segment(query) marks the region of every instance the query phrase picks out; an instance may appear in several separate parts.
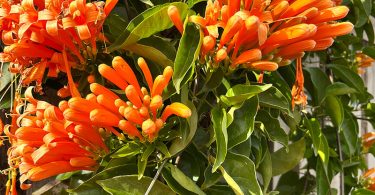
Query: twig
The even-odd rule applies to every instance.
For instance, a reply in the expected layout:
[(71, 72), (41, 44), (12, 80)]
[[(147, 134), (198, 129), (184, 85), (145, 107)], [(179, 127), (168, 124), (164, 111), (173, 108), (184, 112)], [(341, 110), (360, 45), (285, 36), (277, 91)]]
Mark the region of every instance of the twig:
[(145, 195), (149, 195), (149, 192), (150, 194), (152, 188), (160, 174), (164, 166), (167, 161), (167, 160), (168, 159), (164, 160), (160, 167), (159, 167), (157, 172), (150, 184), (146, 192), (145, 191)]

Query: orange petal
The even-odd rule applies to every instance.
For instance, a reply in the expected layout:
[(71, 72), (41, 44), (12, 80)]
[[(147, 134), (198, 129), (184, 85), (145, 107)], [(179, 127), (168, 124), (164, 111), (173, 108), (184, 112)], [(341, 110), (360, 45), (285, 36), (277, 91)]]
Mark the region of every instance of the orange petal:
[(138, 111), (138, 110), (135, 109), (131, 107), (126, 107), (123, 114), (125, 118), (129, 121), (134, 123), (140, 125), (143, 123), (143, 119)]
[(96, 161), (91, 158), (87, 157), (74, 157), (76, 158), (71, 158), (69, 162), (72, 167), (90, 167), (96, 165)]
[(74, 110), (80, 112), (85, 113), (89, 113), (93, 110), (97, 108), (102, 108), (102, 106), (97, 103), (95, 103), (85, 99), (77, 97), (73, 97), (75, 98), (71, 98), (68, 102), (69, 107)]
[(91, 122), (89, 115), (86, 113), (81, 112), (68, 108), (63, 113), (65, 119), (69, 121), (77, 122), (81, 123), (90, 124)]
[(99, 73), (105, 78), (114, 84), (122, 90), (124, 90), (128, 85), (126, 81), (122, 79), (122, 77), (113, 69), (107, 65), (105, 64), (100, 64), (98, 68)]
[(143, 105), (141, 100), (135, 89), (132, 85), (130, 85), (126, 88), (125, 93), (127, 97), (130, 101), (132, 103), (138, 108), (142, 107), (142, 105)]
[(313, 40), (305, 40), (303, 41), (297, 42), (286, 46), (281, 48), (277, 54), (279, 56), (290, 56), (301, 52), (313, 50), (316, 45), (316, 42)]
[(327, 24), (323, 25), (318, 27), (317, 31), (315, 36), (312, 37), (312, 39), (316, 40), (333, 37), (339, 36), (351, 33), (354, 27), (352, 23), (348, 22), (341, 22), (343, 23)]
[(120, 119), (118, 116), (109, 111), (105, 109), (94, 109), (94, 110), (90, 112), (90, 119), (95, 125), (100, 126), (117, 126)]
[(118, 0), (106, 0), (106, 3), (104, 9), (104, 13), (108, 16), (109, 14), (115, 6), (117, 4)]
[(115, 69), (122, 78), (128, 82), (128, 84), (133, 85), (137, 91), (140, 97), (143, 97), (140, 86), (136, 77), (133, 71), (129, 65), (128, 65), (124, 59), (118, 56), (117, 56), (113, 59), (112, 64), (113, 68)]
[(278, 17), (282, 14), (288, 9), (289, 5), (288, 1), (282, 1), (276, 5), (272, 10), (271, 12), (273, 17), (273, 18), (277, 19), (275, 18), (280, 18)]
[(243, 21), (242, 18), (236, 15), (232, 15), (234, 16), (230, 17), (225, 27), (220, 40), (220, 45), (223, 46), (238, 32), (243, 25)]
[(15, 135), (17, 138), (18, 139), (28, 141), (42, 141), (44, 136), (48, 133), (47, 132), (40, 128), (28, 127), (21, 127), (16, 130)]
[(72, 171), (77, 170), (71, 166), (69, 162), (65, 161), (55, 161), (57, 162), (52, 162), (39, 166), (36, 167), (29, 170), (27, 174), (27, 178), (32, 181), (39, 181), (58, 174)]
[(292, 3), (284, 14), (282, 14), (282, 17), (285, 18), (291, 17), (296, 15), (300, 13), (313, 6), (316, 2), (321, 1), (319, 0), (297, 0)]
[(162, 120), (165, 121), (166, 121), (167, 118), (173, 114), (183, 118), (187, 118), (191, 116), (191, 111), (188, 107), (181, 103), (175, 102), (170, 105), (169, 105), (165, 108), (161, 117)]
[(254, 61), (260, 60), (262, 57), (262, 52), (258, 49), (252, 49), (241, 53), (241, 55), (235, 59), (232, 63), (231, 68), (235, 68), (240, 64), (248, 63)]
[(125, 120), (121, 120), (118, 125), (120, 129), (126, 133), (128, 135), (132, 137), (137, 137), (141, 140), (143, 140), (143, 137), (142, 136), (136, 127), (129, 122)]
[(103, 94), (105, 97), (111, 99), (112, 102), (113, 100), (113, 103), (116, 99), (120, 99), (119, 98), (115, 93), (103, 86), (97, 83), (92, 83), (91, 85), (90, 83), (90, 88), (91, 92), (98, 96), (99, 95)]
[(179, 11), (176, 6), (169, 6), (168, 11), (168, 15), (171, 20), (174, 24), (181, 34), (183, 34), (184, 29), (182, 21), (180, 16)]
[(153, 85), (153, 79), (150, 71), (148, 66), (146, 62), (143, 58), (138, 58), (138, 64), (142, 71), (147, 83), (150, 90), (152, 89)]
[(257, 61), (259, 62), (254, 62), (249, 65), (248, 67), (258, 70), (265, 71), (273, 71), (277, 70), (278, 66), (278, 64), (274, 62), (266, 61)]
[(317, 26), (310, 24), (311, 25), (305, 24), (300, 24), (294, 26), (283, 29), (282, 29), (271, 34), (271, 35), (263, 46), (264, 47), (268, 45), (272, 45), (276, 44), (285, 45), (305, 39), (313, 35), (314, 35), (317, 30)]
[(320, 11), (318, 15), (315, 17), (314, 17), (307, 21), (309, 23), (320, 23), (332, 21), (341, 19), (345, 17), (348, 13), (349, 12), (349, 8), (345, 6), (338, 6), (336, 7), (328, 8)]
[(150, 119), (147, 120), (142, 123), (142, 132), (148, 135), (153, 134), (156, 132), (156, 126), (154, 122), (155, 121), (153, 121)]

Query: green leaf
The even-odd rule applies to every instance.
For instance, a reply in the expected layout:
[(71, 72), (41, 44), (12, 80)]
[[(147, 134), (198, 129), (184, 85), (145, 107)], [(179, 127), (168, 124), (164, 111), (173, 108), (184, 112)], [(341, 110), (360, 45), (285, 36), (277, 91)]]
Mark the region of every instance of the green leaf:
[(330, 117), (332, 121), (332, 122), (336, 127), (340, 129), (343, 122), (344, 116), (344, 110), (343, 106), (341, 102), (337, 97), (333, 96), (327, 96), (325, 100), (325, 108), (327, 113)]
[(364, 28), (364, 29), (366, 33), (368, 38), (368, 42), (371, 44), (374, 44), (375, 37), (374, 28), (372, 24), (371, 20), (368, 20), (368, 21), (363, 28)]
[(298, 141), (293, 143), (288, 146), (289, 150), (289, 152), (287, 152), (286, 147), (282, 148), (275, 152), (271, 154), (272, 164), (272, 175), (274, 176), (282, 174), (287, 172), (295, 167), (303, 159), (305, 151), (306, 145), (305, 147), (305, 142), (304, 138), (303, 138)]
[(89, 179), (78, 186), (78, 187), (74, 189), (70, 189), (66, 190), (71, 194), (76, 195), (100, 195), (107, 194), (96, 182), (96, 181), (111, 178), (115, 176), (122, 175), (132, 174), (136, 174), (136, 172), (137, 168), (135, 164), (124, 164), (126, 165), (122, 165), (109, 168), (102, 171), (98, 173)]
[(316, 105), (320, 105), (326, 95), (326, 89), (331, 83), (328, 77), (321, 69), (313, 67), (309, 68), (305, 68), (305, 69), (309, 74), (313, 87), (314, 88), (309, 90), (309, 91), (313, 96), (313, 98), (312, 98)]
[(314, 118), (310, 119), (305, 119), (306, 125), (311, 135), (311, 136), (313, 143), (315, 155), (319, 155), (320, 158), (323, 163), (325, 170), (327, 171), (329, 160), (329, 146), (327, 140), (325, 136), (322, 132), (320, 127), (321, 127), (320, 123)]
[(325, 169), (324, 171), (324, 166), (320, 160), (318, 160), (317, 163), (316, 171), (317, 189), (317, 194), (331, 194), (330, 191), (330, 186), (331, 182), (327, 175)]
[[(97, 183), (103, 187), (103, 189), (113, 195), (141, 195), (145, 194), (146, 191), (152, 180), (152, 178), (146, 177), (144, 177), (140, 180), (139, 181), (136, 175), (122, 175), (124, 176), (119, 176), (104, 180), (97, 181)], [(168, 195), (174, 195), (175, 193), (167, 186), (161, 182), (157, 180), (156, 181), (153, 186), (151, 191), (150, 194), (155, 195), (161, 195), (159, 194)]]
[(0, 70), (1, 75), (0, 76), (0, 92), (2, 91), (11, 83), (12, 79), (12, 74), (9, 72), (8, 68), (10, 63), (3, 63), (2, 70)]
[(138, 161), (137, 165), (138, 169), (138, 179), (141, 179), (143, 177), (145, 170), (147, 166), (149, 156), (155, 151), (155, 146), (153, 145), (148, 145), (146, 149), (142, 154), (138, 156)]
[(375, 59), (375, 47), (373, 46), (366, 46), (368, 47), (364, 47), (362, 51), (362, 52), (370, 57)]
[(354, 10), (356, 18), (356, 22), (355, 27), (360, 27), (367, 23), (368, 20), (371, 13), (372, 5), (373, 2), (370, 0), (352, 0), (354, 5)]
[(164, 168), (169, 170), (171, 175), (174, 179), (177, 182), (186, 189), (189, 190), (189, 191), (199, 195), (205, 194), (195, 183), (194, 181), (193, 181), (188, 177), (180, 170), (175, 166), (171, 164), (166, 164)]
[(271, 88), (264, 92), (258, 94), (260, 106), (265, 107), (273, 108), (278, 109), (284, 112), (290, 116), (293, 117), (293, 114), (290, 109), (290, 103), (288, 100), (280, 90), (275, 87), (272, 86)]
[(138, 15), (138, 16), (131, 20), (125, 30), (116, 40), (109, 48), (109, 51), (113, 51), (124, 48), (129, 45), (131, 45), (144, 38), (150, 37), (152, 35), (158, 32), (171, 28), (173, 24), (169, 18), (167, 12), (169, 6), (173, 5), (177, 7), (180, 13), (181, 18), (185, 18), (188, 11), (188, 5), (184, 3), (178, 2), (173, 3), (165, 4), (153, 7)]
[(222, 165), (222, 169), (221, 170), (225, 179), (231, 187), (233, 189), (234, 189), (236, 194), (242, 194), (239, 192), (243, 192), (243, 194), (255, 194), (259, 195), (263, 194), (257, 180), (255, 166), (253, 162), (246, 156), (230, 153), (229, 152), (225, 161)]
[(331, 96), (345, 95), (353, 93), (357, 93), (357, 90), (346, 85), (346, 84), (340, 82), (336, 82), (330, 85), (326, 88), (326, 96), (333, 95)]
[(228, 132), (228, 148), (231, 148), (247, 140), (253, 132), (254, 128), (255, 115), (256, 115), (258, 107), (258, 97), (254, 97), (250, 99), (245, 101), (241, 107), (235, 111), (234, 112), (234, 118), (233, 116), (234, 121), (230, 124), (227, 130)]
[(353, 88), (357, 90), (359, 93), (364, 94), (366, 90), (365, 89), (364, 83), (362, 79), (357, 73), (353, 71), (349, 68), (345, 66), (339, 65), (328, 65), (329, 68), (333, 70), (334, 75), (338, 77), (348, 85), (348, 86)]
[(147, 5), (151, 6), (155, 6), (154, 5), (151, 1), (152, 0), (139, 0), (142, 2)]
[(375, 192), (367, 189), (358, 189), (354, 190), (351, 194), (352, 195), (375, 195)]
[(143, 149), (139, 145), (132, 142), (128, 143), (126, 145), (122, 147), (113, 154), (112, 153), (111, 158), (116, 158), (129, 157), (129, 158), (141, 153), (141, 149)]
[(212, 171), (213, 172), (215, 172), (224, 161), (227, 153), (228, 138), (227, 129), (227, 117), (225, 109), (223, 109), (219, 107), (215, 107), (211, 112), (211, 120), (213, 124), (213, 128), (215, 133), (216, 141), (216, 156)]
[(204, 178), (205, 178), (203, 183), (201, 187), (204, 190), (214, 185), (221, 179), (222, 175), (220, 173), (216, 172), (212, 173), (212, 166), (208, 165), (205, 170), (204, 174)]
[(151, 60), (157, 64), (163, 67), (169, 66), (173, 66), (173, 63), (175, 55), (176, 55), (176, 51), (174, 47), (171, 43), (166, 40), (156, 36), (151, 36), (153, 37), (146, 38), (141, 40), (137, 43), (127, 46), (125, 49), (134, 53), (138, 55)]
[(181, 86), (182, 82), (190, 69), (194, 68), (195, 62), (199, 55), (202, 38), (202, 33), (200, 29), (196, 25), (192, 23), (187, 23), (178, 48), (175, 60), (174, 68), (174, 72), (172, 80), (177, 92), (179, 93)]
[(260, 127), (262, 131), (264, 131), (267, 136), (273, 141), (277, 141), (278, 142), (286, 147), (287, 147), (289, 138), (288, 137), (284, 130), (280, 127), (280, 123), (278, 119), (271, 116), (270, 113), (264, 110), (259, 110), (256, 116), (256, 120), (262, 122), (261, 127)]
[(166, 145), (162, 142), (159, 142), (155, 145), (159, 152), (160, 151), (164, 156), (164, 158), (168, 158), (171, 157), (171, 154), (170, 154), (168, 149)]
[(358, 149), (359, 144), (358, 131), (359, 133), (357, 121), (356, 122), (352, 115), (348, 110), (345, 110), (343, 124), (342, 122), (341, 130), (343, 130), (339, 133), (345, 138), (343, 139), (346, 144), (348, 148), (349, 154), (351, 156), (355, 154), (357, 149)]
[(78, 172), (76, 171), (72, 171), (74, 172), (69, 172), (57, 175), (56, 178), (56, 180), (60, 180), (61, 181), (69, 179), (76, 173)]
[(267, 191), (271, 180), (272, 178), (272, 162), (271, 155), (268, 148), (264, 148), (267, 150), (263, 153), (265, 153), (263, 160), (259, 166), (258, 171), (262, 174), (263, 184), (263, 192), (265, 195)]
[(192, 115), (187, 119), (189, 124), (188, 127), (182, 129), (182, 136), (179, 137), (173, 141), (171, 147), (170, 145), (169, 151), (172, 156), (178, 153), (188, 146), (189, 142), (190, 143), (194, 136), (198, 126), (198, 114), (194, 104), (192, 102), (188, 101), (185, 105), (187, 105), (190, 109), (192, 113)]
[(228, 90), (225, 96), (222, 95), (220, 98), (225, 104), (230, 105), (242, 104), (245, 100), (249, 99), (254, 96), (269, 89), (272, 85), (271, 84), (261, 85), (254, 85), (238, 84)]

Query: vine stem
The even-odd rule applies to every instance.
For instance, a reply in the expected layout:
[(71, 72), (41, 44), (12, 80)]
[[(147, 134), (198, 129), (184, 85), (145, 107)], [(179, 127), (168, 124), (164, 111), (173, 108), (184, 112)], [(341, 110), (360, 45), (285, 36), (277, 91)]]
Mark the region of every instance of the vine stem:
[(162, 170), (164, 166), (167, 161), (168, 160), (164, 160), (160, 167), (159, 167), (157, 172), (150, 184), (146, 192), (145, 191), (145, 195), (149, 195), (150, 191), (151, 193), (152, 188), (154, 185)]
[[(343, 161), (343, 157), (341, 145), (341, 142), (340, 133), (338, 129), (336, 136), (337, 134), (337, 143), (339, 155), (339, 158), (341, 162)], [(340, 194), (344, 194), (345, 193), (344, 189), (345, 191), (344, 184), (344, 168), (340, 174)]]

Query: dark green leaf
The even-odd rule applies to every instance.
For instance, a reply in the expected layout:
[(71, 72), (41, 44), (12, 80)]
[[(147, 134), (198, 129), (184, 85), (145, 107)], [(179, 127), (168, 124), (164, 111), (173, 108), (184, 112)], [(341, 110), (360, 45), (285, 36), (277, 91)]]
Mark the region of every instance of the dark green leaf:
[(220, 166), (224, 161), (227, 153), (228, 136), (227, 131), (227, 115), (225, 109), (223, 109), (219, 107), (215, 107), (211, 112), (211, 120), (213, 124), (213, 128), (215, 133), (216, 141), (216, 156), (212, 171), (213, 172), (215, 172)]
[(374, 44), (375, 37), (374, 28), (372, 24), (371, 20), (367, 20), (369, 21), (365, 24), (364, 29), (367, 35), (369, 43), (372, 44)]
[(263, 182), (263, 192), (265, 195), (267, 191), (271, 180), (272, 178), (272, 162), (271, 155), (268, 148), (264, 148), (267, 150), (263, 153), (265, 153), (263, 160), (259, 166), (258, 171), (262, 174)]
[(178, 48), (174, 66), (174, 72), (172, 80), (177, 92), (179, 93), (181, 86), (182, 82), (190, 69), (194, 68), (195, 62), (199, 55), (202, 38), (202, 33), (200, 29), (196, 25), (192, 23), (188, 23), (185, 28), (185, 30), (180, 41), (179, 48)]
[(353, 93), (357, 93), (356, 89), (350, 87), (343, 83), (340, 82), (336, 82), (330, 85), (326, 88), (326, 96), (333, 95), (331, 96), (345, 95)]
[(114, 51), (119, 49), (124, 48), (129, 45), (131, 45), (144, 38), (150, 37), (151, 35), (169, 28), (173, 26), (173, 24), (169, 18), (167, 12), (169, 6), (173, 5), (177, 7), (180, 12), (181, 17), (185, 19), (188, 9), (188, 5), (184, 3), (178, 2), (173, 2), (175, 3), (165, 4), (153, 7), (138, 15), (138, 16), (131, 20), (125, 30), (116, 40), (109, 48), (110, 51)]
[(344, 114), (344, 110), (343, 106), (341, 102), (337, 97), (333, 96), (327, 96), (325, 100), (325, 108), (332, 121), (332, 122), (337, 128), (341, 128), (342, 122), (343, 124)]
[(370, 57), (375, 59), (375, 47), (373, 46), (367, 46), (369, 47), (365, 47), (362, 51), (362, 52)]
[(205, 180), (204, 181), (201, 187), (202, 187), (203, 191), (204, 190), (214, 185), (221, 179), (222, 175), (220, 173), (216, 172), (212, 173), (212, 166), (208, 165), (205, 170), (204, 175)]
[(370, 0), (353, 0), (355, 10), (354, 10), (356, 18), (356, 22), (355, 26), (358, 27), (360, 27), (364, 25), (369, 19), (370, 13), (371, 15), (372, 3), (374, 3)]
[(172, 177), (182, 186), (189, 191), (199, 195), (205, 194), (195, 183), (194, 181), (193, 181), (188, 177), (180, 170), (175, 166), (171, 164), (166, 164), (165, 169), (167, 169), (169, 170)]
[(357, 149), (359, 144), (358, 131), (358, 125), (356, 121), (354, 119), (352, 115), (349, 111), (345, 110), (343, 124), (342, 122), (341, 130), (343, 131), (339, 132), (343, 135), (344, 139), (343, 139), (347, 146), (348, 147), (349, 155), (354, 155)]
[(272, 86), (271, 88), (266, 91), (259, 94), (258, 94), (260, 106), (273, 108), (278, 109), (288, 114), (288, 115), (293, 117), (293, 114), (290, 109), (290, 103), (288, 100), (280, 90), (275, 87)]
[(131, 143), (128, 143), (124, 146), (118, 150), (113, 154), (112, 153), (111, 158), (116, 158), (129, 157), (129, 158), (134, 156), (140, 153), (141, 153), (141, 146), (138, 145), (134, 143), (130, 142)]
[(316, 104), (317, 105), (319, 105), (322, 101), (326, 95), (326, 89), (331, 83), (328, 77), (322, 70), (318, 68), (313, 67), (311, 68), (305, 68), (305, 69), (309, 74), (311, 81), (313, 85), (313, 91), (309, 91), (310, 93), (314, 95), (314, 97), (312, 98)]
[(264, 110), (259, 110), (256, 117), (256, 120), (262, 122), (261, 127), (260, 127), (262, 131), (264, 131), (269, 138), (273, 141), (276, 141), (287, 147), (288, 143), (288, 137), (284, 130), (280, 127), (280, 123), (278, 119), (271, 116), (270, 113)]
[(254, 85), (238, 84), (228, 90), (225, 96), (221, 96), (220, 98), (225, 104), (230, 105), (242, 104), (245, 100), (249, 99), (254, 96), (269, 89), (272, 85), (271, 84), (261, 85)]
[(356, 189), (358, 190), (354, 190), (351, 194), (352, 195), (375, 195), (375, 192), (367, 189)]
[(292, 169), (297, 165), (298, 165), (304, 156), (306, 146), (305, 145), (305, 141), (302, 137), (302, 139), (289, 145), (288, 148), (289, 148), (289, 152), (287, 152), (286, 147), (282, 148), (275, 152), (271, 154), (272, 162), (272, 175), (274, 176), (282, 174), (287, 172)]
[(330, 184), (331, 182), (327, 175), (325, 169), (324, 171), (324, 166), (323, 166), (321, 161), (319, 159), (317, 162), (316, 174), (317, 186), (317, 194), (331, 194), (330, 191)]
[(68, 190), (69, 193), (75, 195), (100, 195), (107, 194), (96, 182), (96, 181), (111, 178), (115, 176), (122, 175), (132, 174), (136, 174), (136, 172), (137, 168), (135, 164), (124, 164), (126, 165), (122, 165), (106, 169), (98, 173), (89, 179), (78, 186), (77, 188)]
[[(152, 180), (152, 178), (146, 177), (144, 177), (140, 180), (139, 181), (136, 175), (122, 175), (124, 176), (119, 176), (104, 180), (97, 181), (97, 183), (103, 187), (103, 189), (113, 195), (144, 195), (146, 191)], [(156, 181), (153, 186), (151, 191), (150, 194), (157, 195), (163, 194), (164, 195), (173, 195), (175, 194), (169, 187), (157, 180)]]
[(138, 55), (151, 60), (157, 64), (163, 67), (169, 66), (173, 66), (174, 57), (176, 56), (176, 51), (174, 47), (171, 43), (166, 40), (156, 36), (151, 36), (153, 37), (146, 38), (141, 40), (137, 43), (128, 46), (123, 49), (125, 49), (134, 53)]
[(343, 81), (350, 87), (355, 88), (359, 93), (363, 94), (365, 93), (365, 89), (363, 80), (362, 79), (357, 73), (353, 71), (349, 68), (345, 66), (339, 65), (328, 65), (329, 68), (333, 70), (334, 75), (338, 77)]
[(233, 122), (229, 125), (228, 130), (228, 148), (231, 148), (247, 140), (253, 132), (254, 128), (255, 115), (256, 115), (258, 107), (258, 97), (254, 97), (250, 99), (245, 101), (241, 107), (235, 111), (234, 112)]

